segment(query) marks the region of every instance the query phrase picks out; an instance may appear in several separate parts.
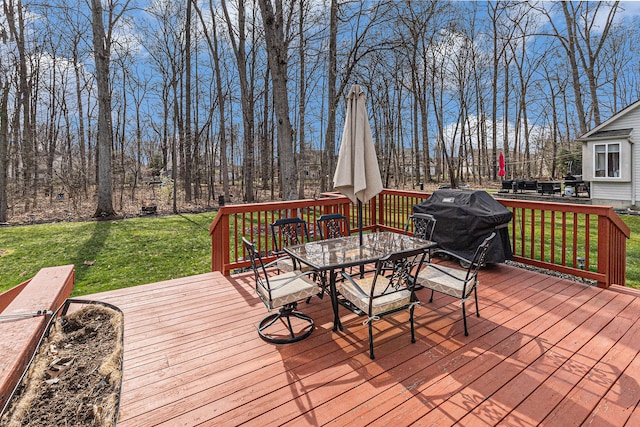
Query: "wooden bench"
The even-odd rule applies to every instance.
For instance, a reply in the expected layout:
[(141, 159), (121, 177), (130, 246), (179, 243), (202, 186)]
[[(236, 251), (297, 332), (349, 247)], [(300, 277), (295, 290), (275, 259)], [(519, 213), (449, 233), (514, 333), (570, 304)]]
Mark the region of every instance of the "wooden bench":
[(0, 328), (2, 332), (0, 336), (0, 410), (5, 404), (37, 347), (51, 316), (47, 315), (31, 315), (32, 313), (54, 311), (58, 309), (70, 295), (75, 281), (74, 265), (43, 268), (31, 279), (5, 292), (0, 295)]

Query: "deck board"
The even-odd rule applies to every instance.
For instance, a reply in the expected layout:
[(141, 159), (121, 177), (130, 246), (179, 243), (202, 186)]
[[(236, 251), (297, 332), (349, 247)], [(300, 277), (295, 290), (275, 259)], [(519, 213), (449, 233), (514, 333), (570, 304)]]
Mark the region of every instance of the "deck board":
[(410, 344), (406, 312), (374, 323), (375, 361), (368, 358), (367, 327), (353, 313), (340, 309), (345, 332), (333, 332), (330, 300), (325, 297), (299, 307), (314, 318), (316, 329), (310, 337), (296, 344), (276, 346), (260, 340), (255, 326), (268, 313), (253, 291), (253, 277), (245, 273), (226, 278), (216, 272), (97, 294), (90, 297), (117, 305), (125, 314), (125, 354), (119, 426), (190, 425), (369, 425), (499, 425), (634, 425), (640, 417), (640, 324), (635, 323), (640, 313), (640, 300), (635, 292), (602, 290), (584, 284), (501, 264), (481, 271), (480, 318), (476, 317), (474, 305), (468, 301), (469, 337), (464, 336), (459, 302), (440, 294), (430, 304), (428, 291), (418, 291), (422, 304), (416, 308), (416, 344)]

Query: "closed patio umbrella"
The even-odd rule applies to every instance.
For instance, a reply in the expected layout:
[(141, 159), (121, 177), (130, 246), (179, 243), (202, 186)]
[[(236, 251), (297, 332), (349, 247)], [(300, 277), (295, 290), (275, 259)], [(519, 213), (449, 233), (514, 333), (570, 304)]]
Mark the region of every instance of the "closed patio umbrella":
[(362, 205), (381, 192), (383, 188), (374, 145), (372, 139), (369, 121), (366, 108), (366, 98), (364, 92), (360, 86), (356, 84), (351, 87), (346, 99), (347, 105), (345, 124), (337, 164), (334, 176), (334, 189), (347, 196), (350, 200), (358, 205), (358, 226), (360, 237), (360, 244), (362, 244)]
[(498, 174), (500, 177), (504, 177), (505, 175), (505, 163), (504, 154), (501, 152), (499, 155), (499, 169)]

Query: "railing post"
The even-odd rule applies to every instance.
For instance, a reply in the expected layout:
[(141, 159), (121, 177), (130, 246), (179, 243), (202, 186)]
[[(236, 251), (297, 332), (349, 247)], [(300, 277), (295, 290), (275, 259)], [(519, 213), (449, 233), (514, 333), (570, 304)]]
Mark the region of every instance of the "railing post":
[(598, 215), (598, 271), (604, 274), (605, 278), (605, 281), (598, 281), (598, 287), (603, 288), (607, 288), (611, 285), (610, 270), (610, 259), (611, 254), (610, 250), (611, 238), (611, 225), (609, 220), (606, 216)]
[(385, 207), (384, 196), (382, 192), (375, 197), (380, 200), (377, 204), (377, 209), (378, 211), (377, 216), (377, 220), (378, 220), (377, 224), (380, 224), (385, 225), (385, 214), (384, 216)]
[(220, 210), (217, 215), (222, 215), (219, 222), (214, 226), (211, 232), (212, 246), (212, 271), (219, 271), (226, 275), (229, 273), (225, 271), (224, 266), (229, 264), (230, 260), (230, 249), (229, 226), (229, 216)]

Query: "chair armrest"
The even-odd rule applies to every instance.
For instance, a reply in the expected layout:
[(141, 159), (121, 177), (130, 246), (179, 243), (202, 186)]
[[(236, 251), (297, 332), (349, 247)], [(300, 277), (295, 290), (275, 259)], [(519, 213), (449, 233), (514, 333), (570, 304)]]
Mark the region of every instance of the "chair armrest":
[[(447, 250), (441, 249), (437, 249), (437, 248), (433, 250), (432, 254), (443, 254), (456, 260), (464, 267), (469, 264), (471, 264), (471, 260), (465, 258), (461, 256)], [(464, 265), (461, 263), (465, 263)]]
[(269, 263), (264, 264), (264, 268), (269, 268), (275, 265), (280, 260), (280, 256), (272, 261), (268, 262)]
[[(446, 275), (460, 282), (465, 282), (468, 280), (464, 280), (457, 277), (451, 274), (447, 271), (441, 268), (440, 268), (436, 265), (429, 263), (424, 265), (427, 268), (433, 268)], [(462, 271), (464, 270), (459, 270)]]
[(360, 294), (364, 297), (369, 297), (370, 295), (364, 291), (350, 275), (344, 271), (341, 272), (341, 273), (343, 277), (344, 278), (349, 281)]
[(269, 265), (277, 263), (280, 260), (284, 258), (290, 258), (292, 261), (293, 266), (294, 270), (298, 268), (298, 266), (302, 265), (300, 261), (290, 255), (286, 252), (286, 251), (283, 250), (279, 251), (272, 251), (271, 253), (276, 256), (276, 259), (267, 264)]

